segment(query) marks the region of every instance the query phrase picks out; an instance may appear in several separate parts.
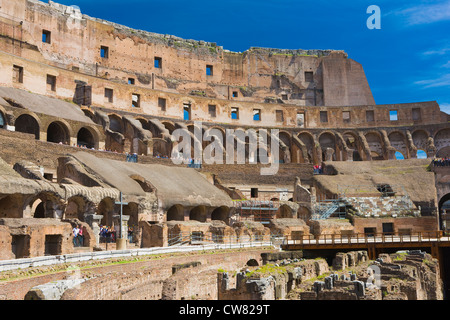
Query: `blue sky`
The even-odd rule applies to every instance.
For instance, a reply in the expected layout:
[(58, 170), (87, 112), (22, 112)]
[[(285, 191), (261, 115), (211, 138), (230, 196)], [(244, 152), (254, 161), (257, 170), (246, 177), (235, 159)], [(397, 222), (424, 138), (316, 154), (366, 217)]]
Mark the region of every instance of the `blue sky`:
[[(362, 63), (377, 104), (383, 104), (428, 101), (437, 101), (443, 110), (450, 114), (450, 0), (407, 1), (403, 0), (359, 0), (347, 1), (317, 0), (313, 1), (293, 0), (250, 0), (246, 1), (228, 0), (192, 0), (188, 1), (174, 0), (155, 1), (131, 0), (126, 1), (104, 0), (59, 0), (55, 2), (71, 5), (78, 5), (82, 13), (138, 29), (165, 34), (170, 34), (183, 38), (214, 42), (226, 49), (233, 51), (244, 51), (253, 46), (290, 49), (335, 49), (347, 51), (350, 58)], [(366, 22), (370, 15), (366, 11), (370, 5), (377, 5), (381, 10), (381, 29), (368, 30)]]

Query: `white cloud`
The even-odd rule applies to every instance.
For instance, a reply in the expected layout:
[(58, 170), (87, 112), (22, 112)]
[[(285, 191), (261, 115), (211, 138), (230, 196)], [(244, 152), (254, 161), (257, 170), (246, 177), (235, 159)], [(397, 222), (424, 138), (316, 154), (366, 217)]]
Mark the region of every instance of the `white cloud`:
[(442, 48), (435, 50), (430, 50), (423, 53), (425, 55), (445, 55), (446, 53), (450, 53), (450, 48), (445, 47), (447, 48)]
[(450, 0), (444, 0), (446, 1), (441, 1), (419, 5), (398, 10), (394, 14), (405, 17), (406, 21), (408, 25), (415, 25), (432, 23), (440, 21), (450, 21)]
[(439, 104), (440, 106), (440, 110), (448, 114), (450, 114), (450, 103), (443, 103)]
[(423, 86), (423, 88), (429, 88), (450, 86), (450, 74), (445, 74), (437, 78), (433, 79), (424, 80), (416, 81), (415, 84)]
[(441, 66), (444, 68), (450, 68), (450, 61), (449, 61)]

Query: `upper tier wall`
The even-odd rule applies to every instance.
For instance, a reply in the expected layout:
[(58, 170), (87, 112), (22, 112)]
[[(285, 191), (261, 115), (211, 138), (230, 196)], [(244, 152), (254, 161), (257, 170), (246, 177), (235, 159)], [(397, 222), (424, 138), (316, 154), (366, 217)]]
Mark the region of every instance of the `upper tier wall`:
[[(138, 87), (184, 94), (198, 94), (212, 98), (237, 101), (268, 102), (276, 101), (302, 106), (306, 105), (329, 106), (375, 104), (361, 64), (347, 58), (345, 52), (333, 50), (291, 50), (252, 48), (242, 53), (230, 52), (214, 43), (181, 39), (175, 36), (163, 35), (137, 30), (84, 15), (78, 10), (51, 2), (47, 3), (27, 0), (13, 0), (2, 4), (0, 11), (0, 29), (2, 37), (2, 50), (35, 61), (69, 70), (75, 70), (81, 74), (100, 77), (124, 84), (131, 80)], [(160, 66), (154, 66), (157, 59)]]

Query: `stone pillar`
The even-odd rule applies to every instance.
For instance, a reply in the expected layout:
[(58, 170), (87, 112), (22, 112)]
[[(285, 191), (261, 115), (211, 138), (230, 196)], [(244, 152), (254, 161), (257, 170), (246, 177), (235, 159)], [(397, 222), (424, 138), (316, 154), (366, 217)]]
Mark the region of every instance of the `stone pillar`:
[(99, 236), (100, 229), (99, 225), (103, 216), (104, 215), (89, 214), (85, 214), (84, 217), (85, 222), (89, 224), (89, 225), (92, 229), (94, 233), (97, 246), (100, 242), (100, 234)]
[(120, 227), (119, 229), (120, 223), (120, 215), (113, 215), (113, 220), (116, 232), (116, 248), (117, 250), (121, 250), (126, 249), (126, 245), (128, 230), (128, 222), (130, 218), (130, 216), (126, 215), (122, 215), (122, 234), (120, 234)]

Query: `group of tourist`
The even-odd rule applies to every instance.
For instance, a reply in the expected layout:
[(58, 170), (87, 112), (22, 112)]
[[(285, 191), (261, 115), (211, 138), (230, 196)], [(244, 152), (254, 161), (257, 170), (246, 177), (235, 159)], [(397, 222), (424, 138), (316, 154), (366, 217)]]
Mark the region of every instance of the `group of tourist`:
[(137, 153), (133, 153), (133, 154), (126, 153), (126, 162), (130, 162), (137, 163), (138, 161), (138, 157)]
[(188, 167), (191, 168), (202, 168), (202, 163), (200, 159), (195, 159), (189, 158)]
[(114, 243), (116, 239), (116, 231), (114, 228), (107, 226), (105, 226), (101, 225), (99, 234), (100, 236), (100, 242), (105, 243)]
[(84, 238), (83, 233), (83, 229), (81, 225), (75, 225), (75, 226), (72, 231), (73, 233), (73, 243), (74, 247), (81, 247), (83, 246)]
[(450, 166), (450, 158), (444, 157), (446, 158), (435, 158), (433, 161), (433, 165), (439, 167), (446, 166)]
[(322, 166), (320, 165), (315, 165), (314, 164), (313, 169), (314, 174), (321, 174), (323, 173), (322, 168)]

